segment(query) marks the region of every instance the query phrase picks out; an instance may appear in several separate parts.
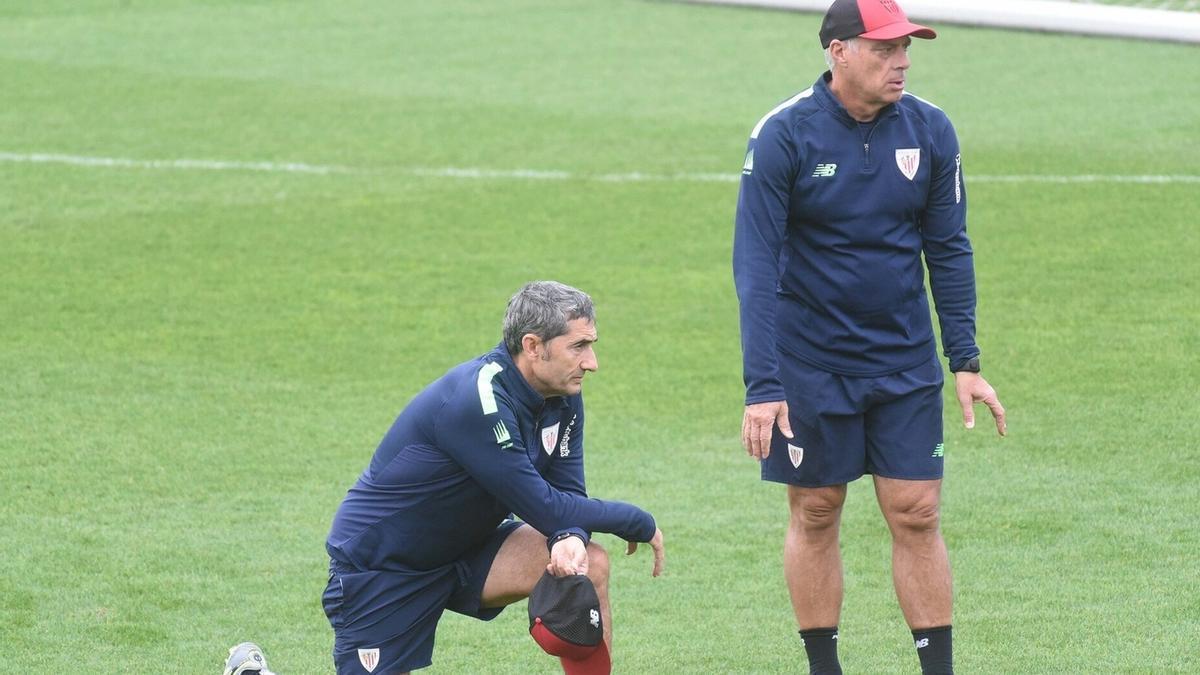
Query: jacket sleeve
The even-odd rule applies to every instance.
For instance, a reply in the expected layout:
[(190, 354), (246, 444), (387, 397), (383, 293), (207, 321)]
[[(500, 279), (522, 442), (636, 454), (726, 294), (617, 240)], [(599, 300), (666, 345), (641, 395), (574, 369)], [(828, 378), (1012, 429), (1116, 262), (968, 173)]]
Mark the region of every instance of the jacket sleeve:
[(944, 353), (952, 370), (981, 353), (975, 342), (975, 318), (976, 296), (972, 249), (966, 231), (966, 193), (962, 178), (961, 157), (958, 141), (952, 124), (943, 115), (934, 127), (933, 161), (930, 194), (925, 211), (921, 215), (921, 230), (924, 256), (930, 279), (931, 289), (940, 326)]
[[(437, 442), (469, 475), (516, 515), (549, 538), (564, 532), (609, 532), (629, 541), (647, 542), (655, 535), (655, 521), (649, 513), (628, 503), (594, 499), (555, 487), (538, 473), (527, 455), (526, 439), (522, 438), (510, 402), (499, 392), (495, 392), (495, 410), (481, 408), (479, 394), (470, 386), (455, 396), (448, 404), (437, 425)], [(582, 463), (579, 464), (578, 487), (582, 488)]]
[(775, 325), (780, 253), (786, 232), (789, 202), (799, 160), (794, 144), (789, 140), (785, 124), (779, 118), (771, 118), (750, 139), (740, 185), (735, 221), (733, 249), (733, 274), (739, 302), (744, 383), (746, 388), (746, 404), (784, 400), (784, 393), (778, 372)]

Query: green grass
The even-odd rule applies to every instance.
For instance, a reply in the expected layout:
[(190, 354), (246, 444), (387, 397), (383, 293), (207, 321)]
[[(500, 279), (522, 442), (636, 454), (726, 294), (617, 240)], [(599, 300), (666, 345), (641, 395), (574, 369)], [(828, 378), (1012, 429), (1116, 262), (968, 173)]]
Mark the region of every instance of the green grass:
[[(324, 536), (336, 505), (405, 401), (445, 369), (494, 345), (506, 297), (527, 279), (556, 278), (588, 290), (598, 301), (600, 373), (589, 381), (589, 484), (594, 495), (636, 502), (654, 512), (667, 536), (668, 573), (651, 580), (649, 555), (614, 557), (617, 672), (787, 672), (803, 662), (779, 565), (786, 510), (782, 488), (761, 482), (739, 445), (742, 385), (729, 252), (736, 183), (693, 180), (594, 181), (604, 173), (737, 173), (750, 127), (778, 101), (812, 83), (821, 68), (816, 16), (641, 1), (234, 2), (93, 0), (0, 5), (0, 152), (159, 160), (186, 159), (339, 165), (354, 171), (334, 174), (88, 167), (0, 160), (0, 529), (9, 545), (0, 573), (0, 671), (215, 673), (232, 643), (256, 639), (280, 673), (330, 673), (331, 634), (318, 602), (325, 581)], [(971, 182), (971, 175), (1197, 174), (1200, 99), (1193, 87), (1196, 47), (944, 27), (938, 40), (913, 47), (912, 90), (950, 113), (962, 140), (980, 287), (979, 322), (986, 372), (1010, 412), (1010, 438), (964, 431), (948, 405), (945, 530), (956, 574), (957, 661), (963, 673), (1193, 672), (1200, 669), (1200, 605), (1194, 552), (1200, 549), (1200, 468), (1196, 349), (1200, 348), (1199, 184), (1071, 184)], [(848, 673), (916, 673), (916, 660), (889, 583), (888, 539), (867, 483), (852, 484), (842, 537), (847, 574), (842, 653)], [(557, 672), (525, 636), (523, 605), (487, 625), (453, 615), (442, 621), (433, 672)], [(414, 175), (414, 168), (568, 171), (567, 180), (465, 179)]]

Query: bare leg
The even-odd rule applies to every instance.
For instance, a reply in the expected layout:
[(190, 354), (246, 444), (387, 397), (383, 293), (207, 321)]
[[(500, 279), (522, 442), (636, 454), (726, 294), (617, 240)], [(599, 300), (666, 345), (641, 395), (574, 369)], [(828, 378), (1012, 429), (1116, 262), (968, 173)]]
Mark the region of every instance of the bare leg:
[(784, 546), (784, 569), (794, 611), (800, 630), (838, 626), (843, 594), (843, 577), (839, 543), (840, 517), (846, 494), (846, 485), (807, 489), (790, 485), (788, 491), (791, 518)]
[(952, 579), (947, 550), (940, 531), (940, 480), (900, 480), (875, 476), (874, 480), (878, 502), (892, 534), (893, 579), (900, 606), (910, 630), (950, 625), (952, 621)]
[[(546, 571), (549, 560), (546, 538), (528, 525), (523, 525), (506, 538), (497, 554), (483, 588), (481, 598), (483, 607), (499, 607), (511, 604), (527, 597)], [(588, 544), (588, 576), (595, 587), (599, 597), (605, 641), (611, 653), (612, 645), (612, 622), (608, 591), (609, 561), (607, 553), (603, 547), (593, 543)]]

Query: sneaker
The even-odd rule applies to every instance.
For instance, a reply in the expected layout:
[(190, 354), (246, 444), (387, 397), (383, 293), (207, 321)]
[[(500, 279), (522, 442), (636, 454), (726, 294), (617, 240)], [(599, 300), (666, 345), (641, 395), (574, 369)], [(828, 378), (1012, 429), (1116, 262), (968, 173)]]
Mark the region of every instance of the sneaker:
[(260, 647), (251, 642), (244, 642), (229, 648), (229, 654), (223, 675), (241, 675), (245, 674), (274, 675), (268, 668), (266, 660)]

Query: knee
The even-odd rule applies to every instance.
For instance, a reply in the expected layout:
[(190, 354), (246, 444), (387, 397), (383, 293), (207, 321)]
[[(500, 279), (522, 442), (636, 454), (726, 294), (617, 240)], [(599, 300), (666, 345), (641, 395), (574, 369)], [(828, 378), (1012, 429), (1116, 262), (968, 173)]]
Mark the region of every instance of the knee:
[(803, 492), (793, 490), (789, 496), (789, 502), (792, 527), (809, 532), (836, 529), (844, 502), (844, 492), (836, 490), (817, 489)]
[(937, 532), (940, 524), (940, 508), (939, 501), (935, 498), (924, 498), (894, 506), (888, 514), (887, 520), (894, 534), (909, 533), (919, 534)]
[(588, 559), (588, 576), (597, 587), (606, 586), (609, 577), (610, 569), (610, 561), (606, 550), (600, 545), (593, 543), (589, 543), (587, 547)]

